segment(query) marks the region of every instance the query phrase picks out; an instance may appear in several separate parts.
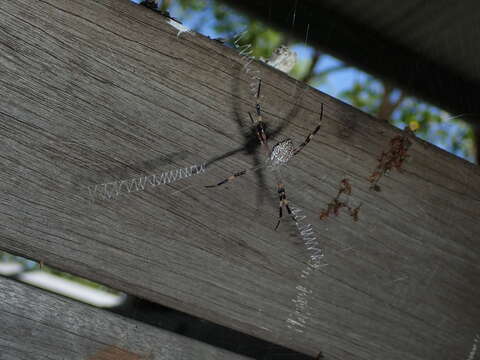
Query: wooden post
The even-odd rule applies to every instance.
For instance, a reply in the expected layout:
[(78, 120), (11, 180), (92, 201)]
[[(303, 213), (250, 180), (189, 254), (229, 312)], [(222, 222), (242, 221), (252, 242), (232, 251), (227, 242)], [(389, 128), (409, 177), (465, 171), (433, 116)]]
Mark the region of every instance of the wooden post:
[(0, 278), (0, 317), (3, 329), (0, 333), (0, 340), (2, 344), (2, 359), (38, 359), (107, 360), (118, 359), (122, 360), (185, 359), (248, 359), (248, 358), (215, 348), (200, 342), (98, 309), (10, 280)]

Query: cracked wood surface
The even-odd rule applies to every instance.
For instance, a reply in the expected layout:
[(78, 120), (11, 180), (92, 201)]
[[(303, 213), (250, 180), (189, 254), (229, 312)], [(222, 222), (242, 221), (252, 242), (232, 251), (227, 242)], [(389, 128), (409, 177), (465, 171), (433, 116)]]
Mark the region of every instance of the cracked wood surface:
[[(193, 32), (181, 34), (156, 13), (125, 1), (0, 0), (0, 187), (0, 249), (18, 254), (276, 343), (314, 356), (321, 350), (326, 359), (444, 359), (465, 357), (480, 326), (480, 254), (479, 247), (480, 169), (416, 138), (402, 173), (393, 171), (379, 181), (382, 192), (369, 191), (368, 178), (391, 139), (400, 131), (264, 65), (252, 62), (251, 66), (262, 73), (262, 103), (267, 130), (285, 122), (289, 124), (276, 138), (291, 137), (298, 145), (318, 123), (321, 102), (326, 108), (320, 133), (291, 162), (283, 175), (287, 197), (304, 212), (325, 252), (326, 263), (307, 278), (306, 305), (298, 307), (298, 289), (309, 255), (291, 220), (286, 218), (274, 232), (278, 206), (275, 178), (266, 170), (264, 182), (255, 174), (245, 175), (227, 186), (211, 189), (203, 188), (253, 164), (251, 154), (243, 151), (209, 165), (205, 174), (121, 195), (113, 200), (90, 199), (88, 187), (200, 164), (243, 145), (254, 100), (248, 90), (250, 80), (242, 69), (244, 62), (236, 52)], [(357, 223), (344, 213), (319, 221), (320, 211), (332, 200), (344, 176), (352, 184), (352, 201), (362, 205)], [(292, 331), (287, 320), (299, 307), (306, 324)]]
[(5, 360), (33, 360), (37, 359), (62, 360), (148, 360), (205, 359), (249, 359), (246, 357), (237, 355), (173, 333), (166, 331), (87, 305), (11, 280), (0, 277), (0, 317), (2, 328), (0, 335), (0, 359)]

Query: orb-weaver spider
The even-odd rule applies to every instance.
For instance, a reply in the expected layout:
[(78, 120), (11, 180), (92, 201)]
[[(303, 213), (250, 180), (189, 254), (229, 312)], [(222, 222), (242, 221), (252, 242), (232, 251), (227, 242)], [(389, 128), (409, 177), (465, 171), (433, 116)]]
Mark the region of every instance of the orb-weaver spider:
[[(270, 151), (267, 137), (265, 131), (265, 125), (262, 118), (261, 107), (258, 100), (260, 96), (261, 84), (261, 79), (259, 82), (256, 97), (257, 100), (255, 116), (248, 112), (252, 125), (255, 130), (257, 137), (265, 151), (266, 156), (265, 165), (261, 167), (267, 166), (274, 171), (277, 179), (277, 189), (279, 196), (279, 215), (275, 230), (277, 230), (283, 215), (283, 207), (294, 220), (296, 220), (288, 204), (285, 191), (285, 187), (281, 179), (280, 172), (280, 168), (288, 163), (291, 158), (299, 153), (310, 141), (315, 134), (319, 131), (323, 117), (323, 102), (321, 105), (320, 122), (317, 126), (306, 138), (299, 146), (295, 147), (292, 140), (288, 138), (275, 144)], [(258, 170), (260, 167), (255, 167), (237, 172), (216, 184), (205, 186), (209, 188), (220, 186), (234, 180), (250, 171)]]

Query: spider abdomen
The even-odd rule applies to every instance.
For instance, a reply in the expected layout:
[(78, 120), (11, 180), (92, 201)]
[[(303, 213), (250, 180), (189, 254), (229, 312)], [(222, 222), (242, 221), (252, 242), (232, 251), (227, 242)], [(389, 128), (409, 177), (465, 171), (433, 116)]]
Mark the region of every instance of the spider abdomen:
[(272, 149), (270, 156), (270, 161), (272, 165), (284, 165), (293, 157), (294, 153), (294, 147), (293, 143), (289, 138), (276, 144)]

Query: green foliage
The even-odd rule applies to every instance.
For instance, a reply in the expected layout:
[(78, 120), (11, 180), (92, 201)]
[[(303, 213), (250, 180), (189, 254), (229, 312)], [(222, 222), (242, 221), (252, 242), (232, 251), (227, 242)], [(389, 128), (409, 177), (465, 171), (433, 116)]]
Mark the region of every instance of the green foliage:
[(365, 81), (361, 82), (357, 80), (354, 84), (352, 88), (342, 92), (338, 95), (352, 105), (363, 110), (368, 113), (372, 114), (376, 114), (378, 112), (381, 102), (381, 94), (378, 88), (378, 84), (372, 77), (368, 77)]
[[(289, 75), (298, 80), (304, 79), (307, 75), (309, 71), (310, 68), (316, 64), (314, 64), (314, 60), (311, 56), (310, 58), (304, 59), (298, 59), (297, 62), (294, 67), (291, 71)], [(313, 86), (312, 82), (309, 84)]]

